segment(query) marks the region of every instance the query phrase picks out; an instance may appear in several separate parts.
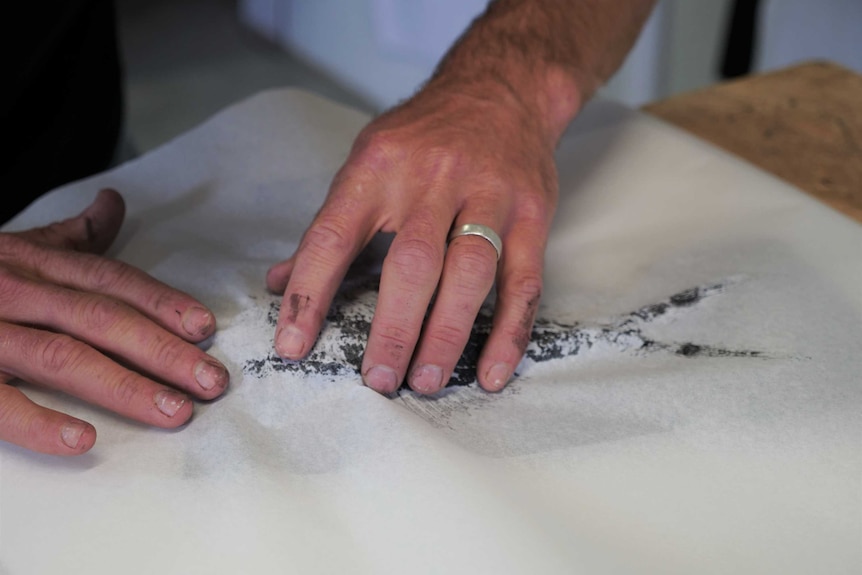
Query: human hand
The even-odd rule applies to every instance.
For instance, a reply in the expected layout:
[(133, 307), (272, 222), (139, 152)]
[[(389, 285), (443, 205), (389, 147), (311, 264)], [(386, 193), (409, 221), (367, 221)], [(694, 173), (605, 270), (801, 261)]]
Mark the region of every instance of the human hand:
[(189, 342), (201, 342), (215, 331), (214, 315), (195, 299), (158, 281), (132, 266), (97, 255), (104, 252), (117, 236), (124, 214), (124, 201), (115, 190), (102, 190), (92, 205), (76, 217), (41, 228), (15, 233), (0, 233), (0, 439), (42, 453), (74, 456), (88, 451), (96, 440), (96, 430), (91, 424), (34, 403), (12, 383), (18, 379), (67, 393), (129, 418), (158, 427), (174, 428), (188, 421), (194, 410), (187, 394), (203, 399), (212, 399), (224, 392), (230, 377), (222, 364)]
[[(405, 377), (413, 390), (431, 395), (446, 385), (464, 348), (479, 309), (496, 280), (496, 304), (493, 327), (476, 369), (480, 386), (489, 391), (501, 390), (511, 377), (527, 346), (541, 293), (544, 250), (557, 198), (557, 176), (552, 152), (559, 134), (515, 97), (492, 100), (478, 90), (463, 91), (430, 85), (408, 102), (374, 120), (359, 135), (346, 162), (335, 177), (326, 200), (291, 258), (273, 266), (266, 277), (269, 290), (284, 294), (274, 344), (280, 357), (301, 360), (313, 346), (333, 297), (353, 259), (377, 232), (396, 232), (383, 266), (378, 300), (360, 373), (367, 386), (386, 394), (397, 389)], [(498, 232), (504, 245), (499, 263), (493, 244), (478, 236), (461, 236), (446, 244), (450, 230), (465, 224), (482, 224)], [(425, 318), (433, 297), (433, 308)]]

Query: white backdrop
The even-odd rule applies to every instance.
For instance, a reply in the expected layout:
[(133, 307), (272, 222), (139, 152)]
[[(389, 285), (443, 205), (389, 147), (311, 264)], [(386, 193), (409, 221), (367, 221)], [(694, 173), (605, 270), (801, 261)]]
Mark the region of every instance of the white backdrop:
[[(408, 96), (430, 75), (439, 59), (474, 17), (484, 9), (487, 0), (320, 0), (314, 2), (289, 0), (240, 0), (240, 18), (250, 26), (335, 78), (379, 109), (386, 108)], [(660, 8), (645, 32), (629, 63), (608, 89), (613, 97), (635, 105), (661, 96), (667, 75), (664, 69), (664, 28), (669, 20), (664, 16), (665, 8)]]
[[(343, 83), (377, 108), (385, 108), (407, 96), (428, 77), (441, 55), (472, 19), (487, 4), (484, 0), (249, 0), (239, 0), (240, 17), (244, 22)], [(652, 18), (623, 68), (605, 88), (605, 95), (634, 106), (683, 91), (691, 90), (717, 82), (731, 0), (661, 0)], [(857, 0), (780, 0), (764, 2), (761, 12), (760, 45), (754, 60), (756, 70), (767, 70), (810, 58), (827, 58), (862, 72), (862, 3)]]

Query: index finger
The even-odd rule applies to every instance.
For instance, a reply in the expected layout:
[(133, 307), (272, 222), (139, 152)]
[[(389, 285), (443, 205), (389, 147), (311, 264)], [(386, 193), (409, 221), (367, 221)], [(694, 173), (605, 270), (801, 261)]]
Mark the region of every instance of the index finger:
[(375, 207), (372, 202), (362, 201), (367, 196), (362, 183), (350, 177), (336, 182), (326, 202), (305, 233), (287, 271), (291, 275), (285, 288), (276, 328), (275, 351), (283, 358), (297, 360), (306, 356), (317, 337), (332, 300), (351, 263), (378, 230), (374, 219)]

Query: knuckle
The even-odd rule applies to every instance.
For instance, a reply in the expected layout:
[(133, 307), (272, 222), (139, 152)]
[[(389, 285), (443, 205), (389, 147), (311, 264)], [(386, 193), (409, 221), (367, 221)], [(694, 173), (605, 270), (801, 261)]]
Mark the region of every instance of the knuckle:
[(402, 143), (396, 133), (390, 130), (372, 129), (365, 129), (359, 135), (356, 140), (354, 151), (356, 161), (370, 169), (377, 171), (389, 169), (396, 164), (403, 153)]
[(392, 247), (386, 259), (389, 264), (394, 268), (400, 277), (408, 279), (413, 278), (418, 282), (424, 282), (426, 278), (422, 277), (421, 270), (438, 269), (442, 261), (442, 247), (419, 235), (413, 235), (412, 237), (402, 240)]
[(448, 349), (462, 348), (469, 336), (470, 326), (465, 326), (457, 321), (444, 321), (427, 331), (423, 338), (426, 344), (430, 343), (432, 348), (439, 349), (439, 348)]
[(383, 349), (384, 349), (392, 355), (400, 357), (404, 352), (412, 346), (415, 336), (410, 330), (395, 324), (390, 324), (382, 326), (375, 330), (374, 336)]
[(134, 404), (140, 396), (142, 391), (142, 382), (143, 378), (134, 372), (128, 371), (112, 379), (111, 388), (111, 397), (115, 405), (129, 406)]
[(513, 179), (510, 168), (501, 164), (497, 161), (490, 161), (486, 159), (476, 165), (474, 173), (475, 182), (480, 183), (475, 189), (478, 192), (489, 192), (496, 195), (508, 193), (513, 187)]
[(77, 305), (76, 314), (75, 314), (79, 324), (85, 327), (89, 332), (104, 332), (115, 326), (119, 320), (122, 304), (119, 302), (110, 298), (99, 296), (91, 296), (83, 299), (83, 301)]
[(93, 291), (108, 291), (126, 286), (133, 282), (136, 276), (136, 272), (132, 267), (117, 261), (96, 256), (88, 257), (88, 268), (87, 272), (90, 280)]
[(549, 222), (553, 213), (553, 208), (551, 204), (543, 195), (535, 193), (526, 193), (521, 195), (518, 202), (518, 217), (521, 221), (543, 226)]
[(450, 145), (433, 144), (424, 146), (414, 152), (414, 166), (418, 166), (420, 176), (428, 181), (432, 181), (439, 178), (453, 178), (463, 173), (467, 163), (467, 153)]
[(33, 360), (43, 368), (51, 372), (66, 372), (73, 371), (83, 360), (87, 350), (85, 346), (71, 337), (61, 334), (41, 335), (41, 341), (35, 346), (25, 345), (24, 349), (32, 349)]
[(24, 281), (20, 275), (5, 265), (0, 265), (0, 304), (6, 304), (13, 303), (19, 299), (27, 296), (25, 292), (28, 282)]
[(303, 240), (303, 248), (327, 259), (332, 259), (340, 257), (353, 251), (353, 246), (346, 222), (342, 221), (338, 218), (331, 216), (320, 220), (308, 229)]
[(20, 279), (18, 270), (24, 273), (33, 270), (37, 272), (50, 264), (50, 260), (57, 251), (48, 246), (43, 245), (31, 237), (20, 237), (14, 234), (0, 233), (0, 262), (6, 265), (10, 276)]
[(0, 236), (0, 259), (8, 261), (16, 261), (20, 259), (22, 255), (33, 249), (32, 243), (25, 239), (13, 234), (3, 233)]
[(154, 338), (150, 346), (149, 355), (157, 365), (168, 367), (174, 366), (184, 357), (184, 345), (172, 337), (165, 335), (160, 335)]
[(480, 238), (475, 238), (475, 241), (462, 241), (458, 247), (457, 255), (451, 258), (452, 271), (457, 275), (459, 284), (467, 283), (464, 287), (472, 288), (477, 284), (484, 284), (495, 275), (497, 266), (496, 256), (493, 252), (493, 247), (486, 241)]

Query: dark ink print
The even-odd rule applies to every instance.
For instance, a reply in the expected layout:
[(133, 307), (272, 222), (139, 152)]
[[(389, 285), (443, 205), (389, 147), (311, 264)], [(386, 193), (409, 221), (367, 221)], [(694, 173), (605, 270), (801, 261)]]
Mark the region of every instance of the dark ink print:
[[(719, 357), (754, 358), (768, 357), (763, 351), (729, 349), (692, 342), (670, 342), (653, 339), (644, 334), (644, 327), (657, 319), (681, 309), (694, 307), (707, 298), (723, 291), (726, 285), (718, 283), (688, 289), (672, 295), (664, 301), (648, 305), (603, 323), (563, 323), (540, 317), (535, 320), (525, 354), (525, 364), (552, 361), (585, 353), (599, 345), (612, 348), (622, 353), (668, 353), (687, 358)], [(243, 367), (245, 373), (257, 377), (273, 372), (332, 377), (356, 377), (360, 372), (362, 356), (376, 303), (379, 277), (355, 283), (337, 296), (327, 316), (321, 336), (306, 359), (299, 361), (284, 360), (272, 353), (266, 357), (246, 361)], [(449, 386), (463, 386), (475, 383), (478, 358), (492, 327), (492, 307), (486, 304), (480, 310), (465, 348), (449, 382)], [(274, 327), (279, 313), (279, 303), (272, 300), (266, 320)], [(302, 305), (291, 297), (290, 306)]]
[(294, 293), (289, 296), (289, 311), (288, 322), (295, 322), (300, 313), (301, 312), (308, 307), (310, 300), (310, 296), (303, 296), (297, 293)]

